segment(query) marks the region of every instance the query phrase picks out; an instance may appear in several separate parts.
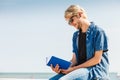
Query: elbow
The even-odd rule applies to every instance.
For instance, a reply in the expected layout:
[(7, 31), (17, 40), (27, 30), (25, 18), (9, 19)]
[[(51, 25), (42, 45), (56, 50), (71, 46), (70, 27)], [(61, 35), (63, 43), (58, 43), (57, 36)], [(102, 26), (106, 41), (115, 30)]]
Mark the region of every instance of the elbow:
[(100, 63), (101, 61), (101, 59), (96, 59), (95, 61), (96, 65)]
[(98, 64), (102, 61), (101, 60), (102, 59), (97, 60), (97, 64)]

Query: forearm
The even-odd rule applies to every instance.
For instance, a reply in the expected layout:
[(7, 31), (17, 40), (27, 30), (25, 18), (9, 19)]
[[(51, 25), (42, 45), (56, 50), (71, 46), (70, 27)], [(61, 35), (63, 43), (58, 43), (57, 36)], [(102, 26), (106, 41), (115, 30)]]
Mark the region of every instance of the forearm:
[(74, 66), (74, 69), (84, 68), (88, 67), (93, 66), (99, 63), (99, 60), (94, 58), (91, 58), (91, 59), (77, 66)]
[(94, 57), (85, 62), (77, 66), (74, 66), (74, 69), (84, 68), (93, 66), (101, 62), (102, 55), (103, 51), (101, 49), (100, 51), (96, 51), (94, 56), (92, 56)]
[(71, 60), (71, 64), (72, 63), (70, 67), (71, 67), (75, 66), (77, 62)]

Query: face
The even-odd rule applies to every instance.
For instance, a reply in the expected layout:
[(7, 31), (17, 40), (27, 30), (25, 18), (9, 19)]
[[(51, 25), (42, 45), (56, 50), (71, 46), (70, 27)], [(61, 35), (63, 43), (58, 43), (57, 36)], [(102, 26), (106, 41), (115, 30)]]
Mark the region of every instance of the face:
[(80, 18), (76, 16), (73, 16), (68, 19), (68, 24), (75, 27), (77, 29), (81, 28), (80, 27)]

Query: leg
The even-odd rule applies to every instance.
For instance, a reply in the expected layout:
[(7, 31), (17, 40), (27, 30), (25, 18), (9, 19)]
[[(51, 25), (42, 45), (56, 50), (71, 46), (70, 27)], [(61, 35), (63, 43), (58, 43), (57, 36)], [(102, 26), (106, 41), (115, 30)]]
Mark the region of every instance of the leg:
[(107, 78), (94, 78), (94, 80), (110, 80)]
[(59, 80), (88, 80), (88, 78), (89, 72), (87, 68), (82, 68), (75, 70), (60, 78)]
[(57, 80), (63, 76), (65, 75), (63, 74), (58, 74), (49, 79), (50, 80)]

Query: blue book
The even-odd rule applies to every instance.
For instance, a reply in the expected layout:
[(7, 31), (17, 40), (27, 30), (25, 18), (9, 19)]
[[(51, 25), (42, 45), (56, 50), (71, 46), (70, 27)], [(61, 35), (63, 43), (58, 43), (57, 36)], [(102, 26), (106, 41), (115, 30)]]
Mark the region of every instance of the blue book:
[(57, 64), (58, 64), (61, 70), (62, 69), (68, 69), (70, 67), (71, 63), (70, 61), (67, 61), (57, 57), (53, 56), (47, 61), (47, 65), (50, 66), (52, 64), (54, 68)]

